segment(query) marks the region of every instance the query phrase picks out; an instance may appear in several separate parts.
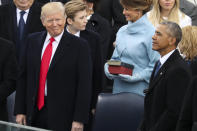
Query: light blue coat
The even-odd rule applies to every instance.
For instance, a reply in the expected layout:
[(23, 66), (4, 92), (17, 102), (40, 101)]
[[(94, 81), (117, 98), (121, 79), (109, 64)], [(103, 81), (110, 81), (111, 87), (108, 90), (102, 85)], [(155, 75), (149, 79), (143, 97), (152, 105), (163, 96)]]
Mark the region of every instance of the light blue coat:
[(134, 23), (128, 21), (128, 24), (120, 28), (117, 34), (116, 41), (116, 46), (111, 59), (115, 60), (119, 60), (126, 63), (134, 65), (133, 75), (132, 76), (126, 75), (113, 75), (108, 72), (108, 64), (105, 64), (105, 73), (108, 78), (113, 79), (114, 79), (113, 92), (114, 93), (127, 92), (131, 92), (143, 95), (143, 90), (148, 87), (150, 77), (155, 63), (159, 58), (159, 53), (156, 53), (158, 52), (152, 50), (152, 36), (154, 35), (155, 29), (151, 23), (148, 20), (146, 15), (144, 15)]

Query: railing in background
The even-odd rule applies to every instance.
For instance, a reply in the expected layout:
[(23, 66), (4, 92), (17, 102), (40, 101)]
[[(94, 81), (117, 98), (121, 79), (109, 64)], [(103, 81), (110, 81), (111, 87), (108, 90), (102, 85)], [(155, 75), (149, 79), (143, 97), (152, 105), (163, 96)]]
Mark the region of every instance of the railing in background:
[(3, 121), (0, 121), (0, 131), (52, 131), (50, 130), (49, 130), (38, 128), (27, 126), (16, 124)]

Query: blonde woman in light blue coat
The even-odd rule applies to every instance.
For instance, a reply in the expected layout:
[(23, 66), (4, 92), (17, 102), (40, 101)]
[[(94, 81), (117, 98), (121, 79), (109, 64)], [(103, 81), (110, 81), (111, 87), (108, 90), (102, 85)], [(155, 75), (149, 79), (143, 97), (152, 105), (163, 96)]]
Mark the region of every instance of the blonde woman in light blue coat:
[(148, 88), (149, 80), (155, 63), (159, 58), (159, 54), (155, 51), (152, 50), (152, 36), (154, 35), (155, 29), (152, 24), (151, 24), (147, 18), (146, 12), (149, 11), (152, 1), (150, 0), (120, 0), (120, 2), (124, 9), (123, 12), (128, 22), (128, 24), (119, 29), (118, 33), (117, 33), (115, 49), (111, 58), (111, 60), (118, 60), (122, 62), (130, 64), (134, 66), (134, 68), (132, 76), (128, 75), (119, 74), (117, 75), (110, 74), (108, 70), (108, 65), (106, 62), (105, 67), (105, 73), (108, 78), (114, 80), (113, 89), (113, 93), (128, 92), (132, 92), (140, 95), (144, 95), (143, 92), (144, 89)]

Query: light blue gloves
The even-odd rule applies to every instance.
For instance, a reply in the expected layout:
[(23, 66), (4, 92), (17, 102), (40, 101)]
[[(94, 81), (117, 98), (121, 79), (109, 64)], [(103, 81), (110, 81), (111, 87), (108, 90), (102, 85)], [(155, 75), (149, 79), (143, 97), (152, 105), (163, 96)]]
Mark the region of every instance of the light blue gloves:
[(109, 72), (108, 67), (110, 66), (106, 63), (105, 62), (104, 68), (105, 74), (108, 78), (112, 80), (113, 79), (118, 77), (118, 75), (114, 75), (110, 73)]
[(114, 79), (117, 78), (124, 81), (131, 82), (135, 82), (143, 80), (140, 76), (141, 75), (135, 74), (133, 76), (122, 74), (114, 75), (110, 73), (109, 72), (108, 67), (110, 66), (106, 63), (104, 67), (105, 72), (106, 76), (110, 79)]
[(136, 74), (132, 76), (130, 75), (120, 74), (118, 75), (121, 80), (129, 82), (137, 82), (143, 80), (138, 74)]

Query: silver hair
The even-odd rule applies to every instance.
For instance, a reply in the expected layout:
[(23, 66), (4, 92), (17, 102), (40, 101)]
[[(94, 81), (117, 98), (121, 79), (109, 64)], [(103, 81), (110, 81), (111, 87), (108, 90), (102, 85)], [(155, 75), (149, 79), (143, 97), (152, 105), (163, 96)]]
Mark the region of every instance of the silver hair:
[(165, 25), (167, 30), (166, 29), (166, 33), (172, 37), (176, 38), (176, 40), (175, 45), (178, 46), (178, 43), (181, 41), (182, 37), (182, 32), (181, 28), (177, 23), (169, 21), (165, 21), (160, 23), (161, 25)]
[(43, 6), (42, 7), (41, 16), (40, 17), (42, 21), (44, 20), (46, 16), (51, 14), (59, 12), (62, 13), (63, 16), (66, 17), (65, 13), (65, 9), (63, 4), (60, 2), (51, 2), (47, 3)]

